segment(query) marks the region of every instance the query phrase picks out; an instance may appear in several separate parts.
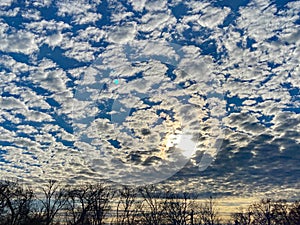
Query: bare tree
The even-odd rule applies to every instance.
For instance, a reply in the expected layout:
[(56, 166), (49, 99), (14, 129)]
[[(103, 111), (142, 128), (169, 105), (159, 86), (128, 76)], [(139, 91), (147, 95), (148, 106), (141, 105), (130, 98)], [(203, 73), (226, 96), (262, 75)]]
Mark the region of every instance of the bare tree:
[(166, 223), (166, 211), (167, 201), (166, 196), (167, 191), (165, 190), (158, 190), (152, 185), (150, 186), (146, 186), (142, 188), (139, 189), (139, 193), (143, 199), (142, 202), (140, 212), (142, 221), (140, 221), (144, 224), (155, 225), (161, 225)]
[[(0, 223), (1, 225), (6, 223), (8, 224), (9, 222), (7, 221), (11, 218), (9, 214), (9, 205), (11, 205), (10, 200), (11, 202), (12, 193), (11, 195), (9, 188), (10, 190), (9, 183), (6, 181), (2, 181), (0, 184)], [(14, 214), (14, 212), (11, 213)]]
[(42, 195), (39, 200), (41, 207), (39, 211), (40, 217), (44, 218), (43, 219), (43, 224), (48, 225), (53, 224), (54, 220), (57, 215), (64, 207), (66, 203), (66, 190), (60, 187), (60, 186), (57, 182), (53, 180), (49, 180), (45, 187), (42, 187)]
[(173, 193), (170, 192), (167, 197), (166, 208), (167, 216), (172, 225), (184, 225), (188, 224), (193, 223), (193, 210), (192, 208), (194, 205), (192, 200), (190, 194), (186, 193), (179, 194)]
[(289, 213), (289, 220), (291, 225), (299, 225), (300, 223), (300, 201), (295, 201), (291, 207)]
[(125, 186), (124, 186), (118, 191), (117, 195), (118, 201), (117, 199), (116, 215), (115, 220), (112, 220), (112, 223), (118, 225), (132, 225), (136, 223), (136, 220), (138, 212), (138, 206), (139, 204), (137, 200), (137, 192), (135, 189)]
[(103, 224), (107, 214), (110, 209), (110, 201), (113, 197), (113, 191), (109, 188), (100, 183), (96, 185), (85, 185), (80, 187), (74, 188), (69, 188), (67, 192), (67, 197), (65, 219), (67, 224), (74, 225), (99, 225)]
[(290, 209), (289, 205), (288, 205), (286, 200), (278, 200), (273, 202), (271, 210), (272, 211), (271, 213), (273, 216), (273, 224), (280, 225), (290, 225), (289, 211)]
[(216, 205), (216, 201), (214, 200), (212, 196), (210, 196), (209, 200), (204, 203), (200, 203), (198, 206), (197, 215), (196, 224), (201, 225), (216, 225), (220, 224), (220, 219), (218, 210)]
[(260, 202), (252, 204), (250, 207), (250, 209), (253, 215), (253, 223), (251, 224), (258, 225), (269, 225), (276, 224), (275, 221), (275, 216), (274, 205), (273, 200), (269, 199), (262, 199)]
[(113, 197), (114, 196), (114, 192), (108, 187), (102, 184), (98, 184), (96, 185), (91, 185), (89, 190), (89, 194), (88, 196), (90, 200), (91, 205), (91, 209), (89, 213), (89, 217), (93, 225), (100, 225), (104, 224), (104, 221), (107, 215), (107, 214), (111, 208), (110, 201)]
[(29, 223), (30, 219), (29, 215), (31, 210), (34, 196), (34, 194), (32, 190), (28, 188), (24, 188), (16, 182), (10, 181), (5, 181), (0, 183), (0, 224), (11, 225), (24, 225)]
[(241, 208), (240, 207), (240, 212), (232, 213), (231, 216), (234, 225), (251, 225), (252, 223), (252, 213), (249, 208), (246, 211)]
[(254, 203), (245, 211), (241, 209), (239, 212), (232, 214), (232, 219), (235, 225), (292, 225), (292, 218), (290, 215), (292, 210), (289, 204), (284, 200), (277, 200), (277, 201), (269, 199), (264, 199), (259, 202)]
[[(0, 225), (58, 225), (63, 220), (62, 213), (66, 214), (64, 218), (67, 225), (101, 225), (111, 222), (111, 225), (135, 225), (139, 224), (154, 225), (217, 225), (221, 224), (216, 202), (211, 196), (207, 202), (199, 203), (187, 193), (175, 193), (168, 189), (158, 189), (154, 185), (143, 187), (137, 190), (127, 187), (122, 187), (116, 194), (110, 187), (103, 184), (79, 186), (66, 188), (60, 186), (57, 182), (50, 180), (46, 185), (42, 187), (42, 192), (35, 194), (33, 190), (17, 182), (9, 181), (4, 181), (0, 182)], [(300, 225), (300, 201), (290, 203), (284, 200), (278, 200), (264, 199), (259, 202), (251, 204), (246, 210), (242, 209), (231, 215), (231, 224), (238, 225)], [(115, 211), (114, 220), (109, 220), (108, 214)], [(115, 205), (111, 200), (116, 200)]]
[(71, 188), (67, 191), (67, 195), (66, 210), (65, 214), (66, 216), (66, 220), (67, 224), (72, 225), (87, 225), (89, 222), (87, 217), (89, 212), (91, 208), (91, 203), (89, 197), (89, 186), (80, 186), (82, 187)]

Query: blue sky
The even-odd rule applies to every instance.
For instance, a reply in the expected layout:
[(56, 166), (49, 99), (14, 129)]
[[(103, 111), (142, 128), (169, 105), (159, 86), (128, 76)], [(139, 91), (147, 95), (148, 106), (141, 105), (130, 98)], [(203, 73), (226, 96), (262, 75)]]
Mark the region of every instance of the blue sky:
[(276, 195), (291, 198), (299, 197), (300, 85), (299, 63), (300, 53), (300, 1), (192, 1), (144, 0), (140, 1), (74, 0), (43, 0), (21, 1), (5, 0), (0, 3), (0, 168), (1, 178), (19, 178), (30, 184), (42, 182), (51, 177), (63, 181), (77, 183), (106, 179), (124, 183), (146, 183), (160, 181), (193, 192), (209, 193), (213, 192), (222, 195)]

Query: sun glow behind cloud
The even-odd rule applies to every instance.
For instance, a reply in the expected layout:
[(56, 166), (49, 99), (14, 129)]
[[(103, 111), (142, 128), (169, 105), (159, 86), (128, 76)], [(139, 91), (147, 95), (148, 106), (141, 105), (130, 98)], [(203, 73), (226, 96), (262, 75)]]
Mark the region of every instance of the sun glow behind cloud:
[[(214, 117), (215, 109), (213, 102), (217, 103), (220, 115), (225, 115), (225, 108), (220, 105), (223, 101), (222, 96), (211, 89), (211, 85), (215, 81), (207, 78), (205, 74), (197, 76), (188, 74), (180, 69), (179, 65), (189, 57), (193, 60), (193, 53), (187, 52), (185, 47), (165, 42), (153, 42), (140, 40), (126, 45), (115, 45), (103, 52), (99, 58), (84, 75), (79, 83), (75, 96), (79, 105), (85, 105), (85, 109), (80, 109), (80, 114), (74, 106), (74, 117), (73, 121), (76, 128), (75, 133), (79, 141), (85, 143), (81, 149), (88, 163), (93, 170), (109, 171), (107, 179), (119, 182), (142, 184), (157, 182), (168, 178), (178, 171), (193, 157), (199, 157), (200, 152), (210, 155), (210, 161), (206, 161), (206, 167), (211, 163), (217, 154), (218, 148), (214, 144), (217, 139), (221, 139), (221, 121)], [(212, 129), (220, 129), (213, 136), (209, 131), (202, 133), (201, 128), (206, 122), (210, 121), (206, 124)], [(203, 162), (194, 160), (195, 166), (204, 167)], [(198, 139), (205, 133), (208, 140), (204, 142)], [(103, 125), (97, 128), (99, 122), (106, 123), (107, 128), (103, 130)], [(103, 163), (99, 163), (94, 161), (97, 154)], [(90, 161), (89, 157), (91, 151), (95, 151)], [(172, 143), (180, 138), (180, 143)], [(194, 61), (194, 67), (200, 62)], [(118, 86), (113, 82), (118, 79)]]

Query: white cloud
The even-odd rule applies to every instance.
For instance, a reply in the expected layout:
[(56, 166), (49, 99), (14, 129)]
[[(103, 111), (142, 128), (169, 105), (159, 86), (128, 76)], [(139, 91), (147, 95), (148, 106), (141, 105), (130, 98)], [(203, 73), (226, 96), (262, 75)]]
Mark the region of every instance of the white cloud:
[(58, 14), (59, 16), (74, 15), (82, 14), (86, 12), (90, 9), (91, 9), (92, 5), (88, 4), (83, 1), (69, 0), (65, 0), (63, 1), (58, 1), (56, 4), (58, 8)]
[(270, 5), (270, 1), (253, 1), (246, 7), (240, 9), (241, 16), (238, 20), (238, 27), (244, 29), (249, 37), (253, 38), (258, 41), (263, 41), (271, 37), (275, 34), (276, 30), (279, 30), (287, 26), (293, 22), (291, 21), (287, 22), (286, 17), (282, 16), (276, 16), (275, 14), (277, 10), (275, 5)]
[(127, 43), (134, 40), (135, 37), (137, 32), (135, 23), (127, 23), (129, 24), (125, 24), (120, 27), (113, 28), (113, 29), (108, 32), (108, 41), (119, 44), (122, 44)]
[(253, 100), (247, 100), (243, 102), (243, 105), (245, 105), (249, 106), (253, 105), (257, 103), (257, 101)]
[(83, 24), (92, 23), (97, 21), (101, 19), (101, 15), (95, 12), (97, 4), (101, 3), (100, 2), (99, 0), (89, 1), (89, 2), (73, 0), (65, 0), (63, 1), (58, 1), (56, 4), (58, 8), (58, 15), (63, 17), (69, 15), (73, 17), (73, 21), (77, 24)]
[(71, 29), (71, 25), (68, 24), (62, 21), (48, 20), (43, 19), (39, 21), (32, 21), (32, 22), (25, 25), (27, 30), (28, 29), (30, 30), (34, 33), (41, 36), (46, 35), (46, 32), (49, 31), (57, 31), (57, 33), (59, 33), (64, 30), (68, 30)]
[(2, 97), (0, 100), (0, 108), (3, 109), (7, 110), (18, 109), (22, 109), (26, 108), (25, 104), (19, 100), (13, 97)]
[(144, 6), (146, 10), (151, 11), (162, 11), (166, 12), (168, 10), (167, 5), (167, 1), (165, 0), (147, 0)]
[(66, 56), (77, 60), (81, 62), (90, 62), (93, 60), (95, 60), (95, 58), (94, 54), (97, 49), (98, 48), (93, 47), (87, 42), (80, 42), (73, 38), (69, 39), (71, 40), (66, 40), (63, 42), (61, 47), (66, 50), (64, 54)]
[(43, 71), (32, 71), (31, 74), (31, 78), (32, 82), (39, 84), (45, 89), (50, 91), (53, 92), (61, 92), (65, 90), (66, 90), (65, 80), (64, 79), (66, 76), (65, 72), (63, 70), (55, 69), (57, 70)]
[(2, 16), (13, 17), (17, 15), (20, 10), (20, 8), (14, 8), (12, 9), (4, 10), (0, 10), (0, 16)]
[(85, 24), (94, 23), (98, 21), (99, 20), (101, 20), (102, 16), (101, 14), (92, 12), (85, 12), (87, 13), (77, 15), (75, 19), (74, 20), (75, 23), (78, 24)]
[(62, 41), (63, 36), (62, 35), (61, 33), (57, 33), (55, 34), (54, 34), (50, 36), (48, 36), (46, 41), (44, 42), (46, 43), (51, 47), (59, 46)]
[(14, 0), (3, 0), (0, 2), (0, 6), (3, 7), (9, 7), (11, 5)]
[(218, 8), (209, 6), (201, 10), (202, 15), (199, 17), (198, 22), (201, 26), (207, 27), (212, 29), (218, 26), (219, 25), (223, 24), (224, 19), (227, 17), (230, 12), (230, 9), (226, 7), (222, 8)]
[(30, 134), (34, 134), (38, 133), (38, 131), (34, 126), (28, 125), (18, 125), (17, 127), (18, 129), (17, 133), (23, 132), (24, 133)]
[[(160, 43), (145, 41), (137, 41), (125, 46), (118, 45), (108, 49), (101, 54), (101, 60), (92, 66), (96, 67), (90, 72), (96, 72), (96, 68), (101, 69), (98, 75), (101, 82), (106, 82), (106, 91), (98, 90), (101, 94), (97, 94), (96, 88), (90, 85), (97, 82), (95, 78), (96, 73), (87, 73), (86, 79), (82, 79), (80, 90), (86, 90), (91, 97), (78, 105), (91, 104), (84, 107), (82, 112), (79, 106), (78, 110), (80, 117), (74, 121), (78, 128), (77, 135), (87, 141), (85, 148), (95, 148), (95, 155), (100, 149), (106, 149), (103, 153), (107, 163), (96, 167), (100, 170), (109, 170), (115, 163), (110, 162), (113, 157), (115, 162), (119, 161), (118, 166), (126, 171), (130, 168), (126, 165), (128, 154), (138, 154), (140, 162), (136, 162), (136, 166), (130, 165), (136, 176), (142, 178), (137, 172), (142, 175), (149, 166), (157, 169), (166, 166), (170, 163), (178, 162), (177, 169), (185, 164), (187, 159), (181, 158), (182, 154), (187, 154), (186, 150), (177, 148), (170, 150), (173, 134), (180, 128), (191, 133), (181, 135), (195, 138), (199, 135), (203, 113), (202, 105), (195, 105), (199, 103), (214, 105), (214, 101), (207, 102), (192, 100), (187, 104), (181, 104), (180, 98), (190, 94), (190, 98), (198, 98), (192, 93), (200, 91), (195, 88), (183, 90), (174, 84), (196, 78), (195, 71), (203, 68), (204, 64), (191, 70), (183, 76), (178, 76), (172, 84), (165, 74), (168, 69), (164, 64), (151, 58), (161, 58), (170, 63), (178, 61), (180, 57), (175, 51), (176, 47), (164, 42)], [(219, 124), (212, 120), (207, 120), (206, 126), (210, 127), (205, 133), (208, 141), (194, 150), (204, 151), (211, 156), (210, 163), (216, 155), (217, 149), (212, 144), (216, 138), (209, 133), (214, 132), (218, 137), (222, 132), (217, 132)], [(94, 106), (94, 101), (102, 102), (108, 97), (115, 100), (110, 113), (113, 123), (106, 121), (107, 125), (104, 132), (101, 124), (95, 117), (98, 112)], [(195, 63), (200, 59), (198, 48), (183, 48), (183, 59)], [(162, 119), (156, 114), (156, 110), (170, 110), (174, 112), (175, 122), (165, 114), (166, 119)], [(119, 76), (119, 86), (114, 84), (108, 74), (103, 71), (113, 69), (114, 76)], [(144, 127), (148, 128), (152, 124), (151, 131), (154, 135), (144, 136), (140, 130)], [(150, 97), (150, 101), (158, 102), (163, 101), (158, 105), (148, 106), (142, 99)], [(141, 72), (144, 76), (133, 80), (125, 82), (126, 78), (134, 75)], [(108, 140), (118, 140), (121, 150), (113, 146)], [(97, 166), (88, 158), (94, 150), (90, 150), (87, 159), (92, 167)], [(145, 62), (131, 65), (130, 61), (141, 60)], [(155, 156), (157, 160), (148, 165), (150, 159)], [(129, 112), (132, 107), (137, 109), (129, 116)], [(128, 116), (122, 120), (123, 116), (119, 114), (124, 112)], [(111, 179), (118, 179), (118, 170), (115, 169), (117, 175)], [(195, 58), (189, 59), (193, 54), (197, 54)], [(84, 139), (85, 135), (92, 140)], [(142, 140), (133, 137), (138, 135)], [(206, 89), (201, 89), (205, 95)], [(202, 86), (207, 85), (203, 81)], [(183, 60), (179, 61), (184, 65)], [(77, 112), (77, 106), (74, 111)]]
[(95, 26), (89, 26), (85, 29), (79, 30), (78, 32), (78, 36), (74, 37), (79, 41), (87, 41), (100, 42), (100, 40), (104, 38), (106, 34), (106, 31), (102, 30)]
[(1, 82), (0, 83), (3, 85), (0, 85), (2, 89), (5, 85), (6, 84), (12, 81), (16, 78), (16, 75), (13, 73), (9, 73), (2, 71), (0, 71), (0, 80)]
[(37, 44), (35, 40), (35, 36), (31, 33), (27, 31), (16, 31), (11, 34), (4, 33), (2, 29), (2, 33), (0, 30), (0, 50), (6, 52), (13, 52), (18, 53), (31, 54), (38, 50), (38, 48)]
[(143, 11), (144, 7), (145, 9), (145, 4), (147, 0), (136, 1), (134, 0), (129, 0), (129, 1), (132, 5), (134, 10), (137, 11)]
[[(0, 57), (0, 64), (4, 66), (3, 67), (7, 68), (13, 73), (17, 75), (19, 75), (28, 71), (30, 67), (26, 64), (21, 62), (16, 61), (16, 60), (9, 56), (4, 55)], [(16, 80), (16, 79), (15, 75), (11, 74), (10, 76), (6, 76), (7, 79)]]
[(22, 12), (22, 16), (25, 20), (26, 17), (27, 20), (36, 21), (40, 21), (41, 19), (41, 15), (40, 11), (39, 11), (36, 9), (29, 9), (31, 8), (27, 9), (27, 10)]
[(153, 12), (145, 14), (141, 19), (141, 22), (142, 24), (138, 26), (138, 30), (140, 30), (144, 32), (151, 32), (155, 30), (161, 31), (163, 28), (171, 24), (175, 24), (176, 23), (176, 19), (172, 17), (171, 18), (170, 12), (166, 13), (158, 12), (160, 13), (151, 13)]
[(211, 5), (210, 4), (209, 2), (191, 1), (189, 4), (189, 8), (191, 8), (191, 13), (196, 14), (197, 14), (207, 7)]
[(0, 127), (1, 136), (0, 139), (1, 141), (5, 141), (12, 142), (13, 140), (17, 135), (16, 133), (10, 130), (6, 129), (2, 127)]

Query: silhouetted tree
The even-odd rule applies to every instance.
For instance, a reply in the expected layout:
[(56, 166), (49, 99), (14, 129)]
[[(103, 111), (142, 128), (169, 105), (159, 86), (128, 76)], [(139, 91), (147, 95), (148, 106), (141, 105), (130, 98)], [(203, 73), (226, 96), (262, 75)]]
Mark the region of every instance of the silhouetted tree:
[(187, 193), (178, 194), (170, 192), (167, 196), (166, 209), (167, 217), (171, 224), (176, 225), (184, 225), (188, 224), (193, 223), (193, 218), (191, 218), (192, 216), (193, 211), (192, 207), (194, 206), (193, 202), (191, 200), (191, 196)]
[(87, 225), (89, 224), (88, 217), (88, 213), (91, 209), (91, 201), (89, 197), (89, 186), (83, 186), (79, 187), (73, 188), (68, 189), (67, 193), (66, 212), (65, 212), (67, 224), (72, 225)]
[(262, 199), (259, 203), (255, 203), (252, 205), (251, 206), (251, 210), (253, 214), (253, 219), (254, 219), (253, 223), (257, 225), (272, 225), (274, 221), (274, 212), (272, 209), (272, 200), (270, 199)]
[(152, 186), (146, 186), (142, 188), (139, 189), (139, 193), (143, 199), (140, 207), (141, 221), (142, 224), (153, 225), (161, 225), (167, 223), (166, 213), (167, 201), (166, 197), (167, 191), (165, 190), (160, 190), (156, 189), (154, 185), (150, 185)]
[(114, 220), (112, 220), (112, 224), (121, 225), (132, 225), (136, 223), (136, 221), (139, 209), (140, 202), (138, 202), (137, 197), (137, 192), (135, 189), (125, 186), (122, 187), (122, 188), (118, 190), (117, 195), (117, 200), (116, 215)]
[[(67, 187), (63, 187), (54, 181), (50, 180), (46, 185), (42, 187), (42, 191), (34, 193), (32, 189), (13, 181), (4, 181), (0, 182), (0, 225), (57, 225), (61, 224), (74, 225), (99, 225), (111, 223), (111, 225), (192, 225), (217, 225), (221, 224), (220, 219), (215, 200), (211, 196), (207, 202), (201, 203), (193, 198), (187, 193), (175, 193), (170, 189), (159, 189), (153, 185), (139, 188), (138, 190), (127, 187), (123, 187), (116, 192), (109, 187), (103, 184), (90, 185)], [(239, 209), (239, 211), (232, 214), (230, 224), (237, 225), (300, 225), (300, 201), (290, 203), (284, 200), (278, 200), (265, 199), (252, 204), (246, 209)], [(112, 212), (112, 218), (107, 216)]]
[(232, 216), (233, 224), (236, 225), (251, 225), (252, 223), (252, 213), (248, 208), (246, 211), (241, 208), (240, 211), (241, 212), (232, 213), (231, 218)]
[(54, 219), (59, 212), (60, 211), (65, 207), (67, 193), (65, 189), (61, 188), (59, 184), (55, 181), (53, 180), (49, 180), (47, 184), (43, 187), (42, 188), (42, 195), (39, 199), (39, 202), (41, 207), (39, 211), (39, 216), (42, 218), (43, 222), (42, 224), (49, 225), (54, 223)]
[[(239, 210), (243, 212), (232, 213), (232, 218), (233, 224), (238, 225), (294, 225), (293, 220), (298, 217), (296, 212), (295, 215), (291, 216), (293, 213), (293, 207), (288, 203), (284, 200), (277, 200), (277, 201), (270, 199), (264, 199), (259, 202), (251, 204), (249, 208), (245, 211), (243, 210)], [(300, 224), (296, 222), (295, 224)]]
[(74, 225), (99, 225), (103, 224), (107, 214), (111, 208), (109, 202), (113, 198), (114, 192), (110, 188), (105, 186), (102, 184), (98, 184), (96, 185), (87, 185), (75, 188), (69, 188), (67, 192), (67, 196), (65, 218), (67, 224)]
[(197, 211), (197, 215), (196, 224), (201, 225), (216, 225), (220, 224), (220, 220), (219, 213), (217, 209), (215, 200), (210, 196), (209, 200), (204, 203), (200, 203), (198, 206)]
[(106, 218), (107, 214), (110, 210), (111, 209), (110, 200), (113, 199), (114, 193), (114, 191), (110, 188), (102, 184), (99, 184), (95, 185), (91, 185), (89, 191), (89, 197), (91, 204), (91, 209), (89, 213), (89, 217), (93, 225), (100, 225), (104, 224), (104, 219)]
[(24, 188), (16, 182), (10, 181), (4, 181), (0, 183), (0, 224), (7, 225), (24, 225), (29, 223), (30, 219), (29, 215), (31, 210), (34, 196), (34, 194), (32, 190), (28, 188)]
[(290, 225), (289, 210), (290, 207), (289, 206), (285, 200), (276, 200), (278, 201), (273, 201), (273, 202), (271, 210), (272, 210), (271, 214), (273, 215), (273, 219), (272, 223), (278, 225)]
[(289, 214), (289, 220), (291, 225), (299, 225), (300, 223), (300, 201), (296, 201), (292, 204)]

